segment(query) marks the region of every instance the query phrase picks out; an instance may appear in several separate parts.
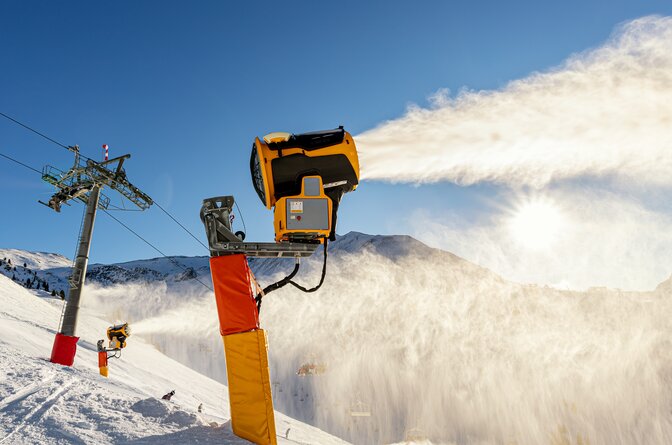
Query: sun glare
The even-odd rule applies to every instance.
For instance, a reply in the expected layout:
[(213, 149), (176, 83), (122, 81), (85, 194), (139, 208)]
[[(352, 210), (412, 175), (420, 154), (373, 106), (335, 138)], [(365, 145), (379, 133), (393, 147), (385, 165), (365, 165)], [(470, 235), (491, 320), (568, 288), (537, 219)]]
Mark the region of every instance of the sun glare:
[(550, 201), (541, 199), (535, 199), (527, 202), (519, 206), (511, 218), (509, 223), (512, 236), (516, 242), (526, 248), (533, 250), (542, 250), (550, 247), (558, 240), (564, 226), (565, 220), (559, 208)]

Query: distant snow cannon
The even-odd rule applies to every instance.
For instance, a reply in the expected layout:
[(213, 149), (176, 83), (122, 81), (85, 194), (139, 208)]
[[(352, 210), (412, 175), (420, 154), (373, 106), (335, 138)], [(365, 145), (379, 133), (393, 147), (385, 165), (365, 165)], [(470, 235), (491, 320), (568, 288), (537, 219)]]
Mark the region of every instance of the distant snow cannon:
[(355, 144), (351, 135), (341, 127), (337, 129), (300, 134), (293, 134), (282, 132), (271, 133), (260, 139), (256, 137), (251, 154), (250, 167), (254, 187), (262, 203), (269, 209), (275, 207), (274, 214), (276, 241), (302, 241), (328, 238), (334, 241), (338, 206), (343, 195), (356, 189), (359, 181), (359, 162)]
[(121, 349), (125, 348), (126, 344), (126, 340), (130, 335), (130, 328), (127, 322), (122, 324), (115, 325), (108, 327), (107, 331), (107, 335), (109, 342), (110, 346), (109, 347), (113, 349)]
[[(274, 208), (275, 242), (246, 242), (242, 232), (234, 232), (232, 228), (234, 196), (223, 196), (204, 199), (200, 214), (207, 235), (211, 257), (210, 266), (222, 337), (225, 351), (231, 413), (231, 426), (235, 434), (256, 444), (273, 445), (277, 443), (275, 428), (266, 335), (259, 323), (259, 313), (263, 296), (288, 284), (304, 292), (316, 292), (323, 284), (326, 273), (328, 239), (334, 240), (338, 207), (343, 194), (355, 190), (359, 181), (359, 163), (354, 141), (349, 133), (341, 128), (304, 134), (270, 133), (262, 139), (256, 138), (253, 144), (250, 162), (253, 185), (263, 204), (269, 209)], [(283, 279), (264, 288), (259, 287), (248, 265), (247, 256), (276, 258), (289, 257), (296, 260), (293, 271)], [(310, 256), (322, 244), (324, 260), (320, 282), (309, 290), (292, 280), (299, 270), (299, 258)], [(310, 363), (297, 373), (304, 376), (324, 373), (326, 366)]]
[(121, 358), (121, 349), (126, 348), (126, 340), (130, 335), (130, 328), (127, 322), (108, 327), (107, 332), (107, 336), (109, 343), (108, 347), (104, 347), (104, 339), (99, 340), (97, 343), (99, 370), (101, 375), (108, 378), (108, 358)]

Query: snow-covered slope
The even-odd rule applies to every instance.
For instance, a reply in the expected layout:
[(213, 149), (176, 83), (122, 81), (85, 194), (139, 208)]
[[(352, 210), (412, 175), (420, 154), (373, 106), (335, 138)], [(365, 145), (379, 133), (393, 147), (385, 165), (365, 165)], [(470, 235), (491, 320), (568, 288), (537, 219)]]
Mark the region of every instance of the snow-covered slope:
[[(261, 312), (262, 325), (268, 331), (275, 409), (359, 444), (400, 442), (406, 437), (428, 437), (434, 444), (546, 444), (665, 444), (670, 443), (672, 395), (666, 389), (672, 381), (672, 359), (669, 353), (669, 335), (672, 330), (672, 289), (663, 284), (655, 291), (639, 293), (605, 289), (576, 292), (506, 282), (488, 270), (404, 236), (379, 236), (351, 233), (331, 244), (327, 278), (320, 292), (305, 295), (288, 286), (265, 297)], [(136, 333), (167, 355), (219, 381), (225, 382), (223, 349), (217, 331), (216, 309), (212, 293), (195, 278), (210, 286), (207, 258), (177, 258), (181, 268), (164, 259), (143, 260), (109, 266), (94, 265), (83, 302), (90, 315), (128, 320)], [(262, 286), (282, 277), (293, 267), (293, 260), (253, 260), (251, 264)], [(318, 281), (322, 257), (319, 252), (303, 264), (296, 280), (310, 287)], [(321, 375), (297, 376), (303, 366), (320, 365)], [(66, 277), (65, 269), (51, 269), (40, 273)]]
[(0, 249), (0, 259), (5, 260), (10, 260), (14, 265), (21, 266), (25, 264), (28, 268), (36, 270), (42, 270), (63, 267), (69, 267), (71, 264), (71, 260), (61, 255), (52, 253), (42, 252), (31, 252), (15, 249)]
[[(110, 379), (98, 375), (96, 341), (104, 336), (105, 328), (111, 323), (95, 317), (85, 309), (81, 313), (78, 333), (81, 337), (74, 368), (68, 368), (48, 362), (62, 303), (59, 299), (53, 299), (45, 292), (26, 289), (0, 275), (0, 444), (149, 444), (182, 443), (242, 444), (247, 442), (233, 436), (229, 427), (228, 393), (225, 386), (167, 357), (139, 336), (132, 335), (119, 360), (110, 360)], [(279, 438), (279, 443), (340, 444), (344, 442), (321, 431), (277, 413), (276, 417), (278, 433), (290, 429), (289, 439)], [(174, 389), (176, 393), (171, 402), (158, 400), (165, 393)], [(204, 413), (197, 413), (199, 403), (204, 405)]]

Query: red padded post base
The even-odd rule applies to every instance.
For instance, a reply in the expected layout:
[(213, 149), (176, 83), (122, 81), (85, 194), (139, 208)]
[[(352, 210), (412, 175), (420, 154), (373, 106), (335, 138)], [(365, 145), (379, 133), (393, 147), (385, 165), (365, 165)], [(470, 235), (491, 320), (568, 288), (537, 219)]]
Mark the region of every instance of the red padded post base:
[(79, 337), (69, 336), (59, 333), (57, 333), (54, 341), (50, 361), (59, 364), (66, 366), (71, 366), (73, 365), (76, 352), (77, 344)]

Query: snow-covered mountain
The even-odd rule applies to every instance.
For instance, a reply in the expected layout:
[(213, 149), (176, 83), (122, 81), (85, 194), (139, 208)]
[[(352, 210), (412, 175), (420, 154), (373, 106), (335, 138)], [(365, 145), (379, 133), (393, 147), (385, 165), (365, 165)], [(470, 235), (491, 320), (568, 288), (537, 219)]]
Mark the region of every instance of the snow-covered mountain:
[[(449, 444), (539, 443), (669, 443), (672, 431), (667, 414), (672, 407), (672, 396), (666, 392), (672, 372), (672, 358), (665, 353), (672, 322), (664, 315), (672, 310), (671, 288), (663, 282), (655, 291), (639, 293), (605, 289), (577, 292), (507, 282), (488, 270), (443, 251), (434, 249), (406, 236), (373, 236), (352, 232), (331, 243), (327, 278), (320, 292), (306, 295), (288, 286), (266, 296), (262, 306), (262, 325), (268, 332), (275, 407), (286, 414), (358, 444), (399, 442), (411, 437)], [(109, 265), (91, 265), (83, 304), (89, 313), (112, 320), (127, 319), (138, 335), (167, 355), (220, 382), (226, 382), (222, 344), (218, 335), (215, 304), (211, 291), (207, 257), (173, 257)], [(251, 259), (251, 266), (262, 286), (282, 277), (293, 268), (293, 260)], [(310, 287), (319, 279), (322, 256), (319, 252), (303, 262), (296, 280)], [(66, 283), (67, 267), (38, 271), (53, 287)], [(321, 369), (317, 373), (300, 376), (302, 369)]]
[[(172, 283), (198, 279), (211, 287), (211, 282), (208, 256), (191, 257), (179, 256), (171, 256), (111, 264), (89, 264), (87, 271), (87, 281), (102, 286), (133, 283), (167, 282)], [(368, 252), (394, 260), (411, 257), (420, 258), (448, 263), (464, 272), (493, 276), (489, 271), (445, 251), (432, 248), (409, 236), (403, 235), (369, 235), (357, 232), (350, 232), (329, 245), (329, 255), (334, 258)], [(0, 249), (0, 257), (10, 261), (14, 265), (22, 265), (26, 261), (30, 274), (35, 274), (54, 288), (67, 290), (67, 280), (71, 271), (72, 261), (60, 255), (37, 252), (30, 252), (13, 249)], [(292, 270), (294, 259), (271, 259), (249, 258), (250, 265), (255, 275), (262, 278)], [(309, 269), (321, 267), (322, 255), (320, 250), (307, 260), (303, 260)], [(11, 277), (10, 271), (0, 268), (0, 273)]]

